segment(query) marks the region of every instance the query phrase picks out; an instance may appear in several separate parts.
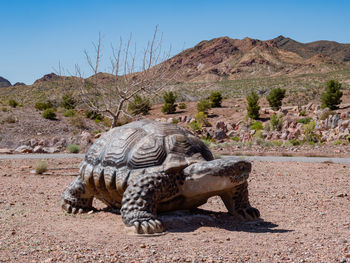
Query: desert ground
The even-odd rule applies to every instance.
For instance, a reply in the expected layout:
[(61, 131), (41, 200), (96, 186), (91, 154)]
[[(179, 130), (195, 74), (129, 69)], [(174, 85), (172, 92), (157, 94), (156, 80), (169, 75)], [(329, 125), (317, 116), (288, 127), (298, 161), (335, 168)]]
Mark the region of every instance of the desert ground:
[(110, 211), (100, 202), (94, 200), (94, 205), (98, 210), (92, 213), (72, 216), (63, 212), (59, 206), (60, 193), (70, 184), (78, 170), (76, 169), (81, 159), (69, 159), (47, 160), (49, 169), (44, 175), (38, 175), (31, 173), (37, 160), (0, 160), (0, 262), (186, 262), (350, 262), (350, 166), (330, 163), (281, 163), (253, 162), (253, 169), (249, 179), (249, 189), (251, 204), (261, 211), (261, 220), (256, 222), (239, 222), (227, 213), (220, 198), (214, 197), (196, 211), (183, 211), (158, 215), (167, 228), (164, 235), (146, 237), (127, 234), (120, 216), (117, 211)]

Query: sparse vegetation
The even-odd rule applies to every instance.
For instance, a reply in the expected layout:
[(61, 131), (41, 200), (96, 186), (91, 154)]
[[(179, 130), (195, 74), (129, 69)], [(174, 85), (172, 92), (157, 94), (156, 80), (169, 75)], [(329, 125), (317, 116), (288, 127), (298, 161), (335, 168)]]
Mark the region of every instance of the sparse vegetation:
[(325, 110), (325, 112), (324, 110), (320, 116), (320, 120), (326, 120), (329, 116), (333, 114), (333, 112), (329, 110)]
[(325, 91), (321, 96), (321, 100), (322, 104), (321, 106), (322, 108), (326, 108), (326, 107), (332, 110), (337, 109), (339, 104), (341, 103), (341, 98), (343, 94), (340, 90), (341, 88), (341, 83), (335, 80), (331, 80), (326, 83), (326, 86)]
[(57, 119), (56, 118), (56, 109), (52, 108), (48, 108), (50, 109), (46, 109), (42, 114), (42, 117), (46, 119), (53, 120)]
[(308, 142), (315, 143), (319, 140), (318, 139), (315, 133), (315, 125), (316, 125), (315, 121), (312, 121), (308, 123), (303, 125), (303, 131), (305, 136), (305, 140)]
[(260, 108), (259, 103), (259, 98), (258, 94), (254, 91), (251, 92), (251, 93), (246, 96), (246, 99), (248, 104), (247, 109), (247, 113), (250, 118), (255, 120), (259, 118), (260, 114), (259, 113)]
[(67, 146), (67, 151), (70, 153), (79, 153), (80, 151), (80, 146), (76, 144), (71, 144)]
[(221, 107), (222, 99), (223, 99), (221, 93), (222, 92), (216, 91), (215, 91), (211, 93), (209, 98), (211, 103), (211, 107), (215, 108), (217, 107)]
[(307, 117), (303, 118), (299, 118), (301, 119), (297, 120), (297, 123), (307, 124), (311, 122), (312, 120), (312, 118), (310, 117)]
[(40, 160), (36, 162), (34, 168), (35, 166), (35, 170), (36, 174), (42, 174), (47, 171), (48, 166), (47, 162), (43, 161), (44, 160)]
[(257, 121), (252, 121), (250, 124), (250, 128), (251, 130), (255, 130), (259, 131), (257, 130), (262, 130), (263, 128), (263, 126), (261, 122)]
[(268, 101), (271, 108), (276, 111), (280, 109), (282, 105), (282, 100), (284, 99), (286, 91), (286, 89), (277, 88), (273, 88), (275, 89), (272, 89), (266, 98)]
[(180, 110), (181, 109), (186, 109), (186, 104), (184, 102), (180, 102), (178, 106)]
[(128, 110), (134, 115), (140, 115), (138, 114), (146, 115), (148, 114), (150, 109), (151, 109), (151, 105), (150, 100), (139, 95), (135, 95), (133, 99), (133, 101), (131, 101), (128, 107)]
[(68, 109), (70, 110), (66, 110), (63, 114), (63, 116), (67, 117), (71, 117), (75, 116), (76, 112), (72, 109)]
[(67, 110), (75, 109), (77, 102), (72, 93), (68, 93), (64, 95), (63, 94), (62, 99), (61, 106)]
[(7, 107), (2, 107), (2, 112), (7, 112), (8, 111)]
[(41, 111), (51, 108), (53, 108), (53, 106), (52, 102), (48, 101), (46, 102), (36, 102), (34, 106), (35, 108), (36, 109)]
[(283, 115), (279, 115), (273, 114), (270, 119), (270, 126), (271, 130), (275, 130), (280, 131), (282, 129), (283, 123)]
[(175, 113), (176, 111), (177, 104), (175, 104), (176, 99), (177, 97), (174, 92), (170, 91), (169, 92), (165, 92), (163, 96), (164, 104), (162, 107), (161, 111), (164, 113), (169, 114)]
[(207, 118), (207, 115), (203, 112), (198, 112), (195, 117), (197, 123), (200, 124), (201, 127), (211, 127), (211, 125)]

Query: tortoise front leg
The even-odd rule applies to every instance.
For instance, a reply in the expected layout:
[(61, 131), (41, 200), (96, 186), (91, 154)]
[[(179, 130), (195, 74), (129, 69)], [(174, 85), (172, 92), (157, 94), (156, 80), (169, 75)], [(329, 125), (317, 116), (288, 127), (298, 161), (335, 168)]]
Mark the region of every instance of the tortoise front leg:
[(174, 176), (163, 173), (147, 173), (132, 177), (124, 193), (122, 201), (121, 213), (123, 221), (128, 229), (131, 229), (134, 233), (141, 234), (151, 234), (163, 232), (163, 225), (157, 218), (157, 205), (160, 200), (175, 195), (178, 191)]
[(220, 195), (229, 213), (237, 217), (242, 220), (255, 220), (259, 218), (260, 214), (259, 210), (251, 206), (249, 202), (248, 191), (248, 184), (249, 183), (245, 182), (241, 184)]

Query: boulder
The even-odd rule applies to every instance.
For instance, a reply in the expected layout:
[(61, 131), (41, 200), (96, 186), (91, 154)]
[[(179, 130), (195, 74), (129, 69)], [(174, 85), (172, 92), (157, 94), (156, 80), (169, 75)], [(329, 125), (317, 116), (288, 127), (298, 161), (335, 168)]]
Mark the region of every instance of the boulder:
[(43, 147), (43, 151), (46, 153), (55, 153), (59, 152), (59, 149), (56, 147)]
[(0, 154), (12, 154), (13, 152), (13, 150), (6, 148), (0, 148)]
[(170, 117), (171, 118), (168, 118), (166, 122), (169, 123), (173, 123), (174, 122), (174, 118)]
[(222, 130), (225, 132), (227, 132), (227, 128), (225, 122), (223, 121), (217, 121), (216, 124), (216, 126), (215, 126), (217, 130), (221, 129)]
[(18, 147), (15, 149), (16, 154), (17, 153), (32, 153), (33, 151), (32, 147), (26, 145), (23, 145)]
[(224, 130), (220, 129), (217, 129), (215, 133), (215, 139), (219, 140), (223, 140), (223, 139), (227, 138), (227, 136)]
[(231, 131), (234, 130), (234, 125), (232, 125), (229, 123), (227, 124), (226, 125), (227, 131)]
[(36, 153), (45, 153), (45, 152), (42, 146), (38, 145), (34, 147), (33, 152)]
[(32, 148), (38, 145), (38, 141), (34, 138), (33, 137), (30, 141), (30, 145)]

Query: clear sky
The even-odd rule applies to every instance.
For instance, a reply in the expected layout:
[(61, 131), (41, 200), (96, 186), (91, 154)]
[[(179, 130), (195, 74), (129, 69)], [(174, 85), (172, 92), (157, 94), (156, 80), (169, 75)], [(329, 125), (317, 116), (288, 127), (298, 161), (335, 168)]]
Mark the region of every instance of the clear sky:
[[(232, 38), (243, 38), (247, 36), (264, 40), (283, 35), (301, 42), (309, 42), (319, 40), (332, 40), (344, 43), (350, 43), (350, 1), (344, 0), (304, 0), (286, 1), (254, 0), (238, 1), (176, 0), (148, 1), (132, 0), (126, 1), (108, 0), (0, 0), (0, 76), (4, 77), (12, 83), (23, 82), (30, 85), (35, 80), (57, 69), (59, 62), (66, 70), (73, 71), (75, 64), (79, 64), (86, 75), (89, 75), (83, 53), (84, 49), (91, 50), (93, 41), (97, 40), (99, 32), (103, 34), (104, 56), (105, 61), (110, 55), (110, 44), (118, 45), (119, 37), (127, 38), (131, 32), (137, 44), (140, 49), (152, 36), (155, 26), (159, 24), (159, 31), (163, 33), (163, 46), (172, 46), (172, 54), (174, 55), (183, 49), (191, 47), (203, 40), (223, 36), (228, 36)], [(107, 63), (103, 65), (102, 71), (108, 71)]]

